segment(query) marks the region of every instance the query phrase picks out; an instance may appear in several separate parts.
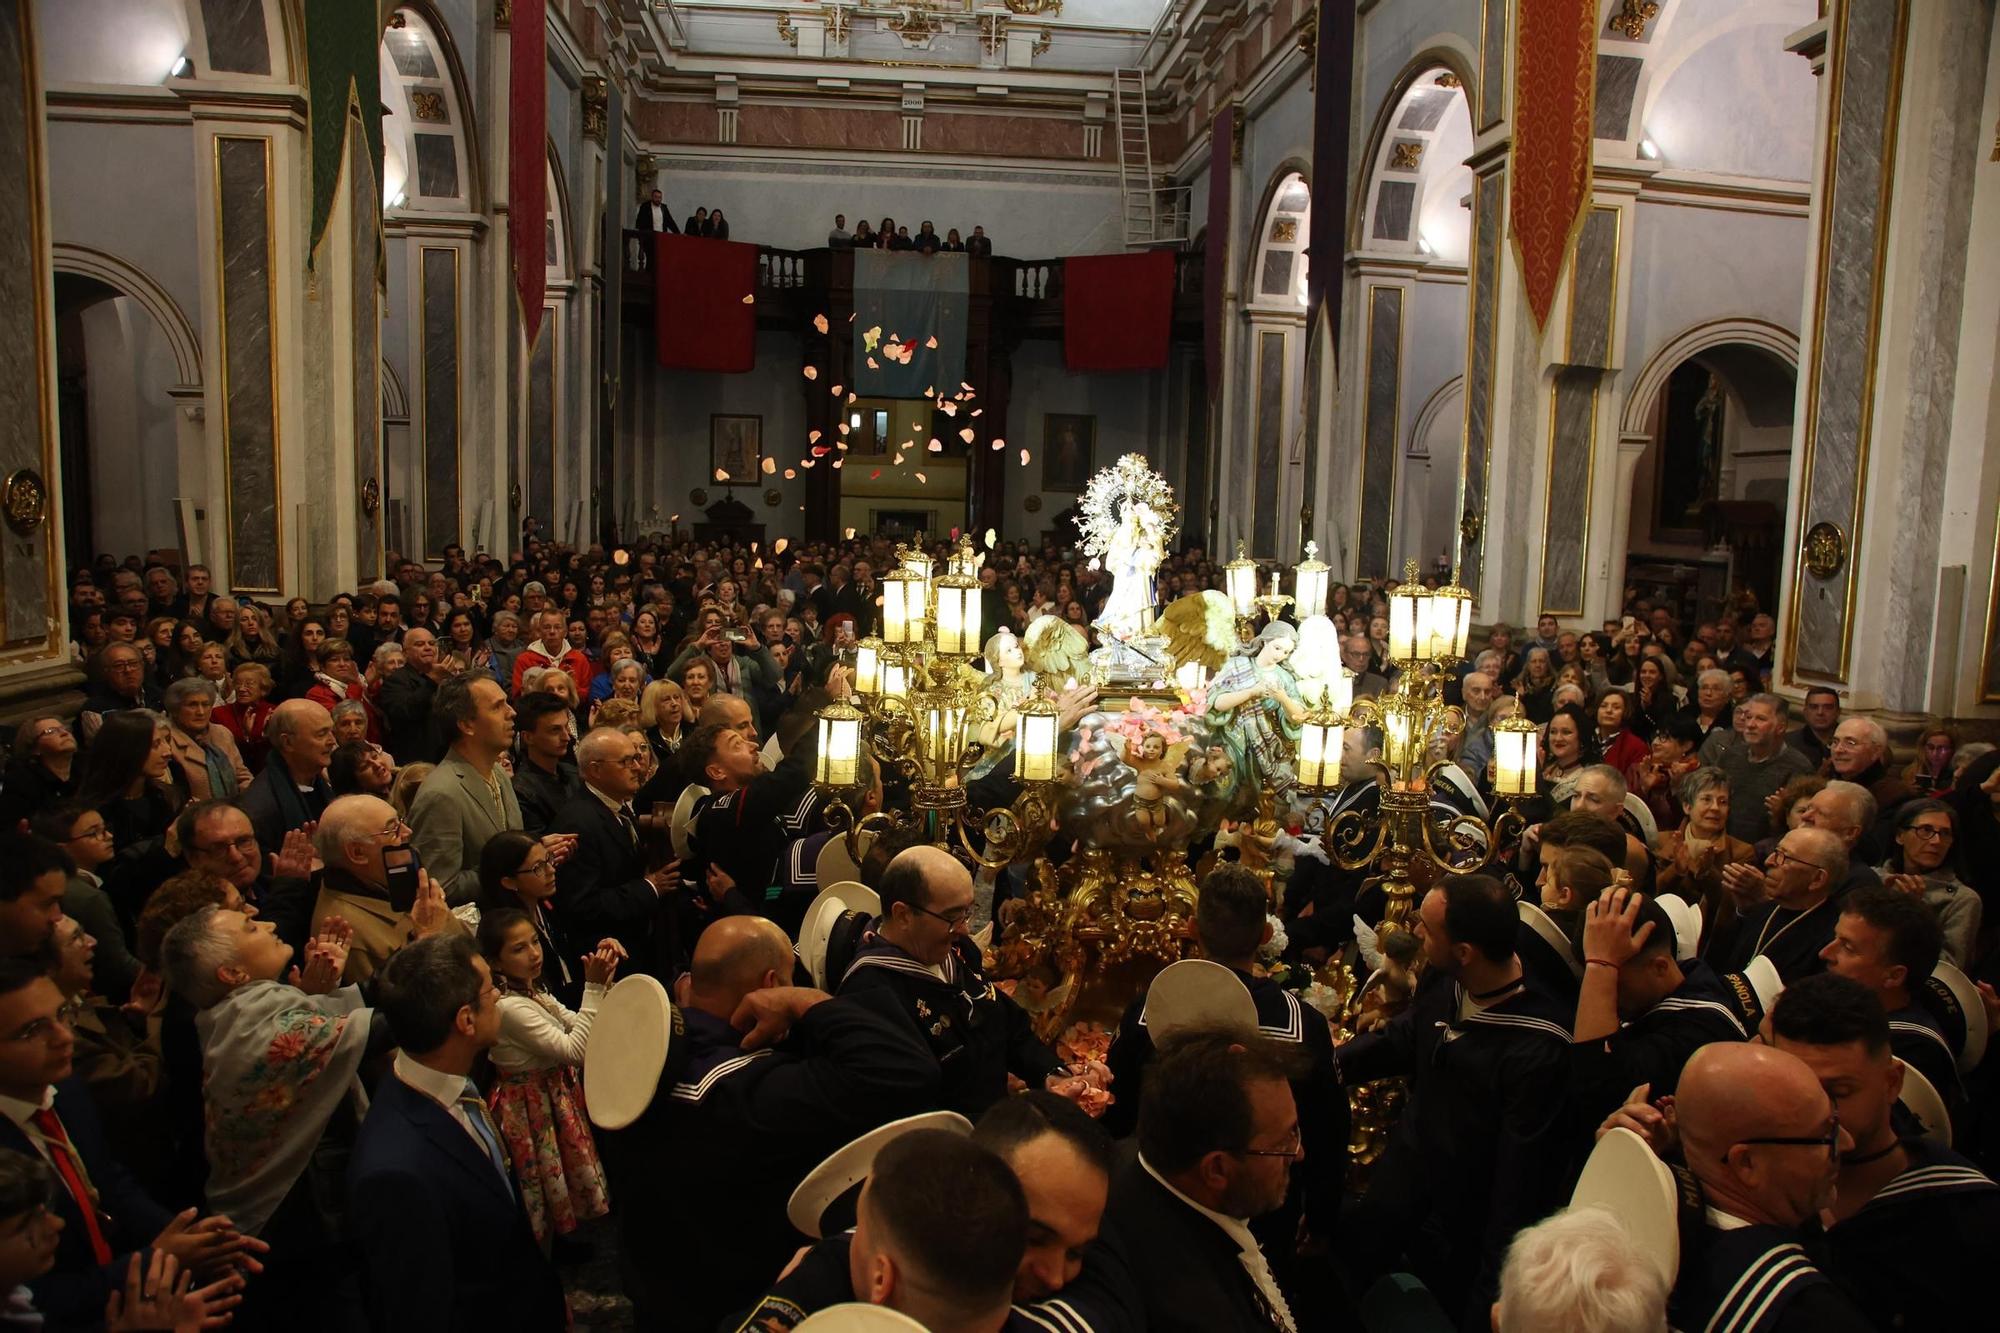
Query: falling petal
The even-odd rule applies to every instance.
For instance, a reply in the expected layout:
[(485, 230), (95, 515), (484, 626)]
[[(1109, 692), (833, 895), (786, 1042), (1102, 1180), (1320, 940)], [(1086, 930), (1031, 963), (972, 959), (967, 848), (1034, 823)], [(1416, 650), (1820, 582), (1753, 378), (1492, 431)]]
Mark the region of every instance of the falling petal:
[(960, 438), (968, 444), (972, 443), (975, 437), (976, 432), (972, 427), (966, 427), (960, 433)]
[(781, 537), (774, 542), (772, 550), (774, 556), (782, 554), (788, 547), (790, 539)]
[(930, 453), (941, 453), (943, 450), (943, 446), (940, 440), (933, 438), (928, 442), (927, 448)]
[(678, 512), (670, 516), (670, 523), (677, 523), (681, 516)]
[(990, 528), (985, 531), (985, 545), (988, 550), (992, 549), (996, 546), (997, 540), (997, 535), (994, 529)]
[(783, 473), (784, 479), (789, 480), (795, 479), (797, 475), (796, 469), (791, 468), (786, 468)]
[(837, 426), (838, 433), (842, 436), (848, 435), (850, 428), (846, 423), (839, 423)]
[(803, 376), (809, 380), (816, 380), (819, 374), (818, 369), (814, 366), (808, 365), (803, 368)]
[(969, 383), (961, 381), (961, 388), (967, 396), (972, 396), (975, 392), (973, 386)]
[(830, 392), (833, 397), (837, 398), (841, 396), (844, 386), (840, 384), (834, 384), (831, 388)]
[(867, 356), (866, 361), (867, 367), (872, 370), (880, 370), (879, 362), (872, 356)]
[(758, 550), (760, 545), (760, 541), (753, 540), (750, 544), (750, 548), (754, 555)]
[(955, 542), (958, 538), (960, 534), (960, 529), (954, 526), (950, 531), (950, 540)]
[(916, 478), (920, 483), (927, 484), (927, 478), (923, 472), (919, 471), (914, 474)]
[(877, 469), (870, 472), (870, 480), (879, 479), (881, 473), (879, 469)]
[(851, 540), (854, 538), (856, 529), (849, 527), (844, 530), (844, 540)]
[(717, 468), (714, 475), (716, 481), (723, 482), (728, 479), (728, 474), (725, 469)]
[(997, 438), (992, 441), (992, 450), (997, 451), (1005, 450), (1006, 444), (1004, 439)]
[(1028, 465), (1030, 458), (1030, 451), (1026, 448), (1020, 449), (1020, 464), (1024, 467)]
[(855, 392), (850, 391), (847, 395), (847, 403), (850, 405), (854, 404), (857, 400), (858, 396)]
[(926, 388), (924, 396), (928, 398), (935, 398), (936, 395), (934, 386)]
[(934, 350), (938, 348), (939, 344), (935, 334), (926, 339), (925, 348)]
[(808, 459), (806, 460), (801, 460), (801, 467), (805, 469), (809, 469), (815, 466), (815, 460)]
[(742, 304), (749, 305), (754, 305), (755, 301), (755, 294), (747, 294), (742, 300)]
[(809, 443), (817, 443), (823, 433), (819, 430), (815, 429), (809, 432)]
[(894, 466), (901, 466), (904, 460), (904, 453), (898, 452), (893, 455), (892, 461)]
[(969, 417), (976, 418), (983, 414), (983, 408), (979, 408), (978, 409), (974, 409), (969, 413)]
[(832, 462), (831, 466), (835, 469), (839, 469), (842, 467), (844, 460), (836, 457)]
[(825, 314), (819, 314), (814, 317), (813, 323), (817, 332), (823, 335), (828, 333), (829, 329), (829, 324)]
[(956, 416), (957, 404), (950, 401), (940, 401), (937, 405), (939, 409), (947, 416)]
[(762, 460), (761, 469), (765, 475), (772, 475), (777, 471), (774, 459), (767, 456)]

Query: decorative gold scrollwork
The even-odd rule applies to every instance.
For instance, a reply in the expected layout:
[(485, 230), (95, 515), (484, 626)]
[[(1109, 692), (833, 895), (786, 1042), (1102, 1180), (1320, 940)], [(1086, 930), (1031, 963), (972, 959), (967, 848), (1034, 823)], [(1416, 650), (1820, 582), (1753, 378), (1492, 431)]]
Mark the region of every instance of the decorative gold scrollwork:
[(33, 468), (23, 468), (10, 473), (0, 491), (0, 504), (4, 504), (5, 519), (9, 527), (18, 534), (27, 535), (39, 528), (47, 516), (47, 490), (42, 476)]
[(1838, 525), (1828, 521), (1821, 521), (1810, 528), (1805, 535), (1803, 547), (1804, 564), (1808, 572), (1821, 579), (1829, 579), (1839, 572), (1846, 562), (1847, 550), (1847, 537)]

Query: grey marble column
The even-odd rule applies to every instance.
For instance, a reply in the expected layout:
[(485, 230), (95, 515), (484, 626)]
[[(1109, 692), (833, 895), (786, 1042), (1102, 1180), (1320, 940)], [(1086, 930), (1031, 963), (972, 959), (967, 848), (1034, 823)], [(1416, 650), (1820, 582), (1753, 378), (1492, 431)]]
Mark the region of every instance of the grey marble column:
[(214, 147), (220, 254), (218, 314), (223, 344), (223, 432), (227, 489), (224, 499), (229, 547), (228, 587), (233, 591), (276, 593), (279, 589), (282, 536), (273, 287), (270, 142), (264, 138), (216, 137)]
[(1362, 577), (1382, 577), (1390, 574), (1392, 520), (1394, 508), (1395, 458), (1399, 439), (1400, 393), (1404, 306), (1404, 289), (1393, 285), (1370, 285), (1363, 308), (1367, 339), (1365, 354), (1366, 378), (1363, 395), (1362, 456), (1356, 573)]
[(1285, 340), (1283, 332), (1260, 330), (1256, 339), (1255, 394), (1255, 423), (1252, 494), (1253, 498), (1252, 554), (1265, 557), (1277, 551), (1279, 493), (1283, 451)]
[(38, 490), (43, 504), (35, 526), (22, 532), (19, 519), (0, 531), (0, 584), (4, 584), (4, 642), (8, 647), (36, 640), (47, 641), (52, 654), (62, 643), (52, 598), (54, 509), (59, 505), (54, 447), (56, 433), (49, 260), (42, 205), (43, 177), (40, 159), (40, 85), (31, 41), (30, 0), (0, 0), (0, 308), (8, 314), (0, 323), (0, 477), (8, 480), (10, 504)]
[(1541, 584), (1537, 610), (1568, 616), (1583, 615), (1600, 386), (1610, 363), (1617, 263), (1618, 217), (1615, 208), (1592, 207), (1579, 233), (1573, 262), (1563, 361), (1554, 384), (1550, 420)]
[(423, 496), (422, 547), (426, 558), (442, 558), (444, 547), (458, 541), (461, 506), (461, 369), (459, 313), (460, 252), (454, 247), (421, 247), (420, 252), (420, 330)]
[(353, 496), (357, 570), (362, 580), (382, 575), (386, 518), (381, 507), (384, 474), (383, 451), (379, 294), (381, 202), (364, 135), (358, 123), (350, 122), (346, 177), (349, 194), (351, 241), (350, 291), (352, 331), (354, 454)]
[(1481, 579), (1492, 442), (1492, 416), (1498, 332), (1499, 278), (1504, 232), (1505, 169), (1500, 166), (1477, 180), (1473, 193), (1468, 353), (1465, 380), (1466, 419), (1464, 456), (1460, 490), (1459, 582), (1478, 593)]
[(555, 509), (556, 385), (556, 355), (559, 330), (553, 306), (545, 309), (540, 332), (529, 357), (526, 456), (525, 515), (541, 520), (543, 537), (550, 537), (559, 530)]
[[(1831, 125), (1822, 169), (1818, 298), (1807, 363), (1806, 417), (1801, 438), (1803, 466), (1794, 549), (1801, 551), (1789, 611), (1790, 679), (1846, 681), (1851, 660), (1855, 562), (1860, 558), (1861, 501), (1866, 478), (1882, 300), (1880, 275), (1888, 234), (1888, 209), (1908, 14), (1903, 0), (1835, 5), (1828, 66)], [(1837, 566), (1815, 574), (1812, 551), (1831, 551), (1843, 547)], [(1836, 539), (1813, 540), (1815, 529)]]

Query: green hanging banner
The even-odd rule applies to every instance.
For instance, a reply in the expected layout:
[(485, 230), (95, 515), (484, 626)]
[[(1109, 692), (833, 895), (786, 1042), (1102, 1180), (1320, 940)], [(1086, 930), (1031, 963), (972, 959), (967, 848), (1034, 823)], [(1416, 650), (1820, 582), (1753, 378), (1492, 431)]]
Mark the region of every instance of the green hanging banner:
[(305, 15), (312, 213), (307, 258), (311, 267), (333, 207), (346, 140), (346, 122), (351, 106), (359, 116), (376, 180), (382, 179), (383, 158), (379, 58), (382, 30), (374, 0), (306, 0)]

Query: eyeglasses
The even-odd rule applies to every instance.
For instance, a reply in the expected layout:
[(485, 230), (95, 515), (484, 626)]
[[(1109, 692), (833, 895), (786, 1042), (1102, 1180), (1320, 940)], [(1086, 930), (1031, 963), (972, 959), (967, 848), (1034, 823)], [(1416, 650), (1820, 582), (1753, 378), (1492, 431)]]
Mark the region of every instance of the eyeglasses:
[(971, 907), (950, 913), (941, 913), (913, 904), (908, 904), (915, 910), (940, 921), (955, 930), (966, 925), (971, 914)]
[(1911, 825), (1903, 831), (1923, 841), (1935, 841), (1953, 838), (1953, 831), (1949, 826)]
[(204, 844), (195, 844), (195, 850), (207, 854), (234, 852), (241, 855), (251, 855), (258, 850), (259, 845), (255, 835), (251, 834), (226, 841)]
[[(1840, 1123), (1836, 1110), (1829, 1117), (1828, 1129), (1824, 1134), (1808, 1136), (1772, 1136), (1741, 1139), (1731, 1146), (1819, 1146), (1824, 1148), (1830, 1158), (1837, 1158), (1840, 1153), (1839, 1143)], [(1728, 1151), (1726, 1148), (1723, 1155), (1726, 1161)]]
[(540, 860), (522, 865), (515, 873), (516, 877), (524, 876), (541, 877), (552, 873), (556, 868), (553, 859), (546, 856)]
[(1771, 857), (1780, 867), (1786, 864), (1796, 865), (1816, 870), (1825, 870), (1826, 867), (1799, 857), (1788, 852), (1781, 846), (1773, 847)]
[(67, 732), (67, 727), (56, 725), (33, 732), (32, 740), (37, 742), (42, 739)]
[(1240, 1155), (1269, 1157), (1289, 1159), (1296, 1158), (1303, 1148), (1301, 1127), (1295, 1125), (1282, 1145), (1278, 1148), (1270, 1149), (1247, 1148), (1240, 1150)]
[(89, 841), (111, 841), (114, 835), (108, 826), (101, 825), (96, 828), (73, 834), (65, 842)]
[(410, 831), (410, 827), (401, 817), (395, 817), (382, 829), (377, 831), (373, 836), (378, 837), (386, 837), (393, 840)]

